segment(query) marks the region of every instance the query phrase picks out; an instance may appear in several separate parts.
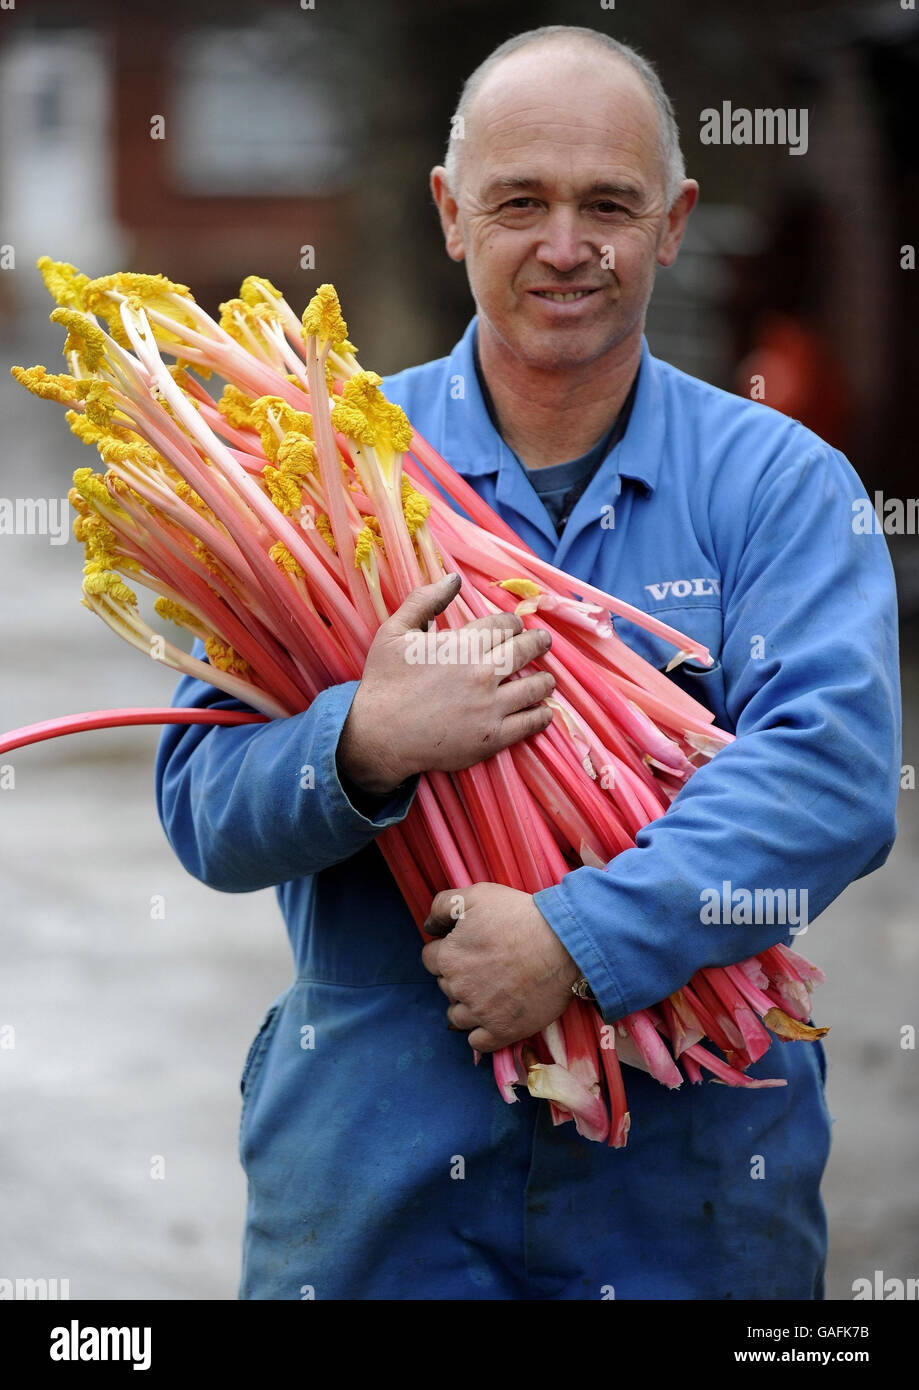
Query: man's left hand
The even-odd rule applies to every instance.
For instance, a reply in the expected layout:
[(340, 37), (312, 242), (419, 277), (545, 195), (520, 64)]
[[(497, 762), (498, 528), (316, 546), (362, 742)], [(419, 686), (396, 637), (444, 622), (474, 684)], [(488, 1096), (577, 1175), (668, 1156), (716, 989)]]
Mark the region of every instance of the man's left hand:
[(435, 977), (450, 1002), (446, 1017), (454, 1027), (468, 1032), (471, 1047), (486, 1054), (530, 1036), (558, 1018), (572, 1000), (571, 986), (582, 973), (538, 909), (532, 895), (498, 884), (486, 882), (459, 889), (442, 891), (435, 898), (423, 930), (442, 939), (427, 943), (421, 952), (424, 965)]

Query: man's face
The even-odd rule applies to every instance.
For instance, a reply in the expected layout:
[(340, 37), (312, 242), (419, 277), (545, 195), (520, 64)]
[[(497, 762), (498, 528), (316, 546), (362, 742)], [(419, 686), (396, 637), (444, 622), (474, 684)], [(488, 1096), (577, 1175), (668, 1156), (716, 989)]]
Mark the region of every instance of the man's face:
[(671, 264), (698, 187), (688, 180), (672, 212), (667, 209), (656, 106), (638, 76), (628, 65), (582, 45), (545, 44), (515, 53), (494, 69), (476, 95), (466, 122), (457, 199), (453, 197), (438, 168), (431, 175), (450, 256), (465, 262), (483, 333), (527, 366), (549, 370), (570, 369), (596, 362), (625, 340), (640, 338), (657, 264)]

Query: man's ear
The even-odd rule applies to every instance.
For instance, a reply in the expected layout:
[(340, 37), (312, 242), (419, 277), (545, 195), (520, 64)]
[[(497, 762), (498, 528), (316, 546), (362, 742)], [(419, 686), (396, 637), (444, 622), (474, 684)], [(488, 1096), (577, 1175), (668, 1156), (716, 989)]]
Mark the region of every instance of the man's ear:
[(696, 180), (683, 180), (680, 192), (668, 212), (657, 256), (658, 264), (665, 267), (672, 265), (676, 258), (689, 216), (699, 197), (699, 186)]
[(447, 253), (453, 261), (462, 261), (466, 256), (458, 219), (458, 206), (447, 181), (446, 171), (443, 166), (435, 166), (430, 172), (430, 189), (437, 207), (444, 236)]

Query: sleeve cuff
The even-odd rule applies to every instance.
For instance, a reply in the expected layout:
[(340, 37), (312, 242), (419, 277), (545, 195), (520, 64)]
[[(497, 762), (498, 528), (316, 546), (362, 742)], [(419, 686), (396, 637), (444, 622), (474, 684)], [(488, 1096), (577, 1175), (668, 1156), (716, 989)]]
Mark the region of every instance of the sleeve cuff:
[(379, 830), (398, 823), (405, 818), (412, 804), (419, 780), (419, 773), (407, 779), (385, 797), (379, 797), (358, 787), (346, 776), (339, 772), (336, 753), (342, 730), (358, 687), (357, 680), (343, 683), (324, 693), (326, 701), (325, 715), (329, 721), (331, 737), (323, 741), (323, 747), (329, 749), (323, 769), (323, 782), (330, 792), (334, 810), (351, 819), (357, 830), (361, 828)]
[[(560, 883), (534, 894), (534, 902), (589, 984), (604, 1020), (610, 1022), (626, 1016), (630, 1011), (607, 961), (601, 953), (596, 940), (583, 926), (567, 901), (566, 876)], [(572, 873), (601, 872), (581, 869)]]

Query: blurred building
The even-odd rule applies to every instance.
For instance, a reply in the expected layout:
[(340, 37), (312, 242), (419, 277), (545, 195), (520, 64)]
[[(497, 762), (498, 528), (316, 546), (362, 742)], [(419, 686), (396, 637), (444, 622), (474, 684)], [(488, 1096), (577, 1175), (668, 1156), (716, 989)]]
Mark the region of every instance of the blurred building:
[(293, 282), (304, 278), (301, 265), (333, 245), (346, 257), (352, 218), (346, 210), (346, 197), (359, 174), (357, 104), (343, 102), (345, 52), (318, 39), (314, 27), (269, 6), (244, 20), (183, 6), (119, 7), (80, 5), (78, 26), (74, 8), (40, 6), (38, 20), (0, 29), (0, 74), (4, 134), (0, 200), (5, 241), (16, 246), (18, 271), (13, 305), (32, 302), (38, 278), (30, 273), (36, 255), (45, 252), (97, 275), (126, 264), (188, 282), (206, 305), (232, 293), (249, 268)]

